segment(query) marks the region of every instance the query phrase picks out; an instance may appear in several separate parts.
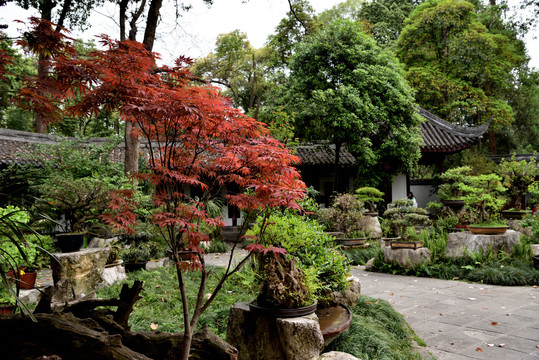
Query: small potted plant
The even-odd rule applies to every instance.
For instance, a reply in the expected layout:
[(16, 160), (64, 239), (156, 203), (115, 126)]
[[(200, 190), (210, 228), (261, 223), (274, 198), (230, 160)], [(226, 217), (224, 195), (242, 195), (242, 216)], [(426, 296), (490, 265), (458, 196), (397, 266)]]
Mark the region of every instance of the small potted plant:
[(355, 194), (358, 199), (363, 202), (367, 210), (363, 215), (370, 216), (378, 216), (378, 212), (376, 210), (378, 204), (384, 201), (383, 197), (384, 193), (377, 189), (372, 187), (363, 187), (356, 189)]
[(407, 228), (419, 225), (426, 225), (430, 222), (427, 210), (413, 206), (413, 201), (408, 199), (399, 199), (401, 200), (396, 200), (389, 204), (388, 209), (384, 212), (383, 216), (388, 219), (390, 225), (394, 230), (395, 234), (399, 235), (399, 239), (392, 240), (390, 244), (391, 248), (412, 248), (414, 249), (422, 247), (422, 242), (417, 240), (413, 237), (408, 237), (407, 232)]
[(119, 255), (124, 262), (126, 271), (130, 272), (146, 268), (145, 267), (147, 262), (160, 256), (162, 252), (160, 248), (159, 244), (153, 241), (139, 241), (141, 242), (134, 243), (123, 248)]
[(353, 194), (345, 193), (335, 197), (330, 208), (320, 209), (320, 219), (327, 229), (336, 233), (335, 241), (338, 245), (347, 246), (360, 246), (365, 244), (366, 237), (353, 237), (362, 232), (361, 223), (363, 216), (364, 203)]
[(470, 175), (472, 171), (471, 167), (467, 166), (462, 166), (445, 171), (440, 177), (443, 182), (438, 188), (437, 194), (443, 205), (449, 208), (453, 212), (452, 215), (456, 215), (456, 213), (463, 208), (465, 204), (462, 191), (459, 186), (462, 179)]

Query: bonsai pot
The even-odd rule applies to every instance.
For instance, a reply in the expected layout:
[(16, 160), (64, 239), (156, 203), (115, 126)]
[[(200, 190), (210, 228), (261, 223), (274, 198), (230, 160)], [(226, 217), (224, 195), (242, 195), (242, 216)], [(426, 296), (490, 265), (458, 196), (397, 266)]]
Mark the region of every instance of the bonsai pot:
[(534, 268), (538, 270), (539, 270), (539, 255), (537, 255), (532, 257), (533, 261)]
[(531, 214), (531, 211), (529, 210), (506, 210), (501, 212), (503, 217), (507, 219), (523, 219), (526, 215)]
[(299, 317), (309, 315), (315, 312), (317, 308), (317, 304), (316, 300), (313, 304), (306, 306), (294, 308), (275, 308), (256, 305), (252, 302), (249, 303), (249, 309), (253, 312), (272, 317), (277, 318), (286, 318)]
[(470, 224), (469, 229), (473, 234), (492, 235), (496, 235), (503, 234), (507, 231), (508, 227), (508, 226), (499, 225), (499, 226), (477, 225), (471, 225)]
[(456, 199), (450, 199), (448, 200), (441, 200), (441, 203), (446, 206), (454, 209), (458, 209), (462, 208), (465, 204), (465, 202), (464, 200)]
[(124, 266), (126, 272), (132, 272), (140, 270), (145, 269), (146, 265), (146, 262), (125, 262)]
[(366, 239), (367, 238), (335, 238), (334, 242), (337, 246), (338, 245), (349, 247), (352, 247), (361, 246), (365, 245)]
[(56, 234), (56, 242), (58, 246), (63, 253), (75, 252), (80, 250), (83, 246), (84, 238), (86, 234), (84, 233), (65, 233), (61, 234)]
[(417, 249), (423, 247), (423, 242), (421, 241), (410, 241), (404, 240), (400, 239), (402, 240), (392, 240), (390, 245), (392, 249), (397, 249), (401, 248), (410, 249)]
[(342, 304), (339, 304), (331, 306), (316, 309), (316, 315), (318, 316), (320, 327), (324, 340), (324, 347), (326, 347), (342, 333), (348, 329), (352, 321), (352, 312), (348, 307)]
[(377, 212), (365, 212), (364, 215), (366, 216), (375, 217), (376, 217), (380, 214)]
[(382, 237), (380, 241), (381, 241), (381, 245), (386, 247), (391, 246), (391, 242), (393, 241), (397, 241), (401, 239), (400, 237)]

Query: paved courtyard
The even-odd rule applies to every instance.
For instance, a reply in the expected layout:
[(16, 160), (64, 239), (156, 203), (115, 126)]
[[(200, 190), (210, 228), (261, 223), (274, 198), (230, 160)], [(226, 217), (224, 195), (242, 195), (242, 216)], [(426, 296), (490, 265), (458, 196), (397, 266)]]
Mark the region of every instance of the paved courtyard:
[(362, 294), (372, 297), (386, 300), (391, 303), (396, 310), (402, 313), (417, 335), (427, 343), (427, 350), (439, 360), (482, 359), (496, 360), (521, 359), (539, 359), (539, 289), (535, 287), (509, 287), (475, 284), (459, 281), (450, 281), (367, 272), (356, 266), (352, 273), (360, 279)]

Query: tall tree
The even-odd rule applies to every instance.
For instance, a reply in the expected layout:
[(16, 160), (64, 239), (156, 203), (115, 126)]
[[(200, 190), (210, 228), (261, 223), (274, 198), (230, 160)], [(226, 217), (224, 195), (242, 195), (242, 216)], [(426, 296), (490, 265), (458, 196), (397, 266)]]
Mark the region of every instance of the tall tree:
[(410, 170), (418, 159), (420, 138), (419, 126), (420, 120), (414, 109), (412, 93), (396, 60), (392, 54), (379, 48), (373, 39), (362, 32), (359, 24), (348, 20), (337, 20), (312, 36), (295, 48), (296, 53), (291, 57), (289, 81), (283, 86), (289, 112), (296, 112), (296, 124), (299, 136), (304, 139), (317, 140), (330, 139), (337, 147), (335, 163), (337, 183), (339, 187), (339, 149), (344, 145), (357, 156), (361, 171), (360, 178), (365, 182), (368, 178), (376, 185), (387, 179), (385, 174), (391, 175), (403, 170)]
[[(479, 20), (473, 4), (459, 0), (430, 0), (418, 6), (409, 17), (398, 41), (398, 54), (401, 61), (406, 65), (408, 81), (416, 91), (416, 100), (422, 106), (450, 121), (462, 124), (474, 125), (484, 123), (493, 117), (493, 128), (511, 124), (513, 120), (513, 111), (506, 101), (505, 94), (513, 82), (513, 69), (521, 64), (524, 59), (521, 42), (514, 37), (509, 37), (497, 31), (490, 32)], [(491, 140), (490, 145), (495, 145)]]
[[(209, 298), (205, 297), (207, 280), (211, 271), (205, 266), (201, 242), (210, 240), (204, 227), (223, 227), (222, 218), (211, 217), (210, 202), (223, 196), (224, 186), (243, 191), (225, 196), (229, 203), (244, 211), (263, 211), (274, 208), (301, 209), (297, 201), (305, 194), (305, 185), (292, 165), (299, 160), (270, 135), (264, 125), (230, 106), (229, 101), (221, 96), (218, 89), (207, 86), (194, 86), (191, 82), (193, 77), (189, 70), (190, 60), (179, 57), (174, 67), (161, 67), (157, 72), (155, 54), (147, 50), (145, 45), (129, 40), (118, 42), (104, 36), (101, 42), (104, 48), (90, 53), (87, 58), (81, 58), (66, 44), (56, 52), (50, 67), (55, 71), (49, 76), (49, 85), (56, 96), (43, 98), (36, 91), (24, 93), (26, 102), (55, 115), (69, 114), (82, 117), (101, 112), (103, 107), (117, 110), (124, 121), (135, 123), (138, 135), (143, 136), (149, 143), (148, 171), (134, 175), (154, 185), (153, 199), (155, 211), (149, 220), (163, 236), (173, 255), (183, 308), (184, 342), (180, 359), (188, 360), (192, 337), (200, 315), (211, 305), (225, 281), (247, 261), (252, 252), (276, 250), (252, 243), (249, 255), (236, 265), (227, 268)], [(115, 196), (107, 222), (128, 231), (135, 221), (130, 191), (119, 191)], [(184, 273), (193, 270), (201, 271), (199, 287), (194, 307), (189, 309)], [(82, 95), (75, 104), (66, 107), (61, 101), (71, 97), (76, 91)], [(189, 262), (180, 261), (179, 252), (185, 249), (194, 252)], [(200, 197), (195, 197), (192, 190), (199, 190)]]
[(252, 116), (258, 118), (259, 109), (265, 94), (270, 86), (271, 62), (272, 54), (271, 49), (264, 47), (257, 50), (251, 46), (245, 34), (236, 30), (230, 33), (219, 35), (216, 44), (216, 49), (205, 57), (197, 60), (193, 68), (194, 74), (212, 83), (224, 87), (224, 95), (231, 98), (235, 106), (239, 107)]

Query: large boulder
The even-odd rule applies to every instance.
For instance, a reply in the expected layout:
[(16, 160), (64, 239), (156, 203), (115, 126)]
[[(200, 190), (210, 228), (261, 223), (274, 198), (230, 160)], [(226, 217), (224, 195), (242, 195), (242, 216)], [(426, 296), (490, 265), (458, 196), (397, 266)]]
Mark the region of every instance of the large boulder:
[(382, 231), (381, 226), (379, 220), (377, 216), (370, 216), (366, 215), (361, 218), (360, 223), (360, 228), (365, 234), (367, 236), (372, 239), (382, 238)]
[(319, 326), (318, 319), (315, 314), (294, 318), (276, 318), (250, 310), (247, 302), (241, 302), (232, 306), (230, 310), (227, 329), (226, 341), (239, 350), (238, 360), (312, 360), (317, 359), (323, 346), (323, 337)]
[(430, 263), (432, 257), (431, 253), (429, 249), (424, 247), (416, 249), (406, 248), (392, 248), (389, 246), (383, 248), (384, 260), (387, 263), (394, 262), (398, 264), (402, 267), (410, 269), (414, 268), (420, 264), (425, 264)]
[(52, 254), (51, 266), (54, 285), (63, 280), (68, 282), (67, 291), (68, 291), (67, 298), (78, 298), (87, 294), (94, 289), (102, 280), (102, 276), (108, 256), (109, 248), (88, 248), (80, 251), (65, 253), (58, 253)]
[(461, 257), (470, 252), (477, 252), (485, 254), (491, 249), (495, 253), (502, 250), (509, 254), (512, 252), (514, 246), (520, 241), (521, 233), (513, 230), (507, 230), (504, 234), (494, 235), (488, 235), (472, 234), (470, 231), (450, 233), (448, 237), (446, 248), (446, 257)]

